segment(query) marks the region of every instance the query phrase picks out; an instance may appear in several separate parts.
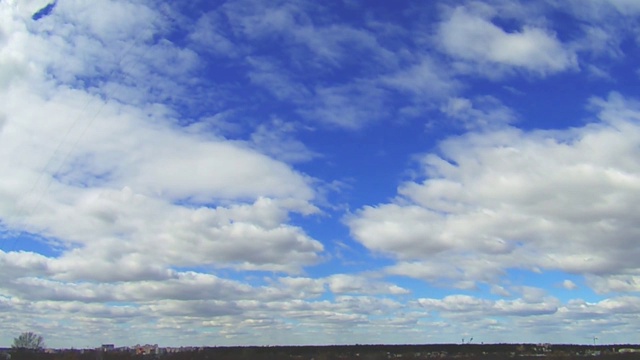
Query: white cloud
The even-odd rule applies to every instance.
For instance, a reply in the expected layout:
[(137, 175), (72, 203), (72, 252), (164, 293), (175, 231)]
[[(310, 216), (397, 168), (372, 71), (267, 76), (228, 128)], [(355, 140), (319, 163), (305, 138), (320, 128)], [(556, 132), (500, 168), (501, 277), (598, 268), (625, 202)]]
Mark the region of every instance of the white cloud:
[[(491, 300), (465, 295), (452, 295), (440, 299), (422, 298), (417, 301), (418, 305), (428, 311), (436, 318), (446, 319), (447, 326), (439, 327), (439, 334), (446, 336), (458, 336), (462, 334), (468, 337), (475, 335), (480, 339), (489, 337), (503, 339), (503, 341), (513, 341), (524, 336), (535, 341), (554, 339), (561, 343), (568, 342), (580, 343), (592, 338), (595, 334), (602, 339), (617, 339), (628, 331), (636, 331), (637, 325), (631, 320), (634, 312), (638, 305), (638, 299), (634, 297), (617, 297), (591, 303), (577, 298), (562, 304), (552, 296), (533, 302), (522, 299), (506, 300)], [(513, 329), (518, 329), (517, 334)]]
[(418, 303), (427, 309), (439, 311), (446, 315), (456, 316), (460, 314), (465, 314), (480, 318), (482, 317), (501, 316), (529, 316), (545, 314), (552, 314), (556, 312), (558, 303), (556, 299), (547, 299), (540, 302), (529, 302), (523, 299), (509, 300), (487, 300), (465, 295), (453, 295), (447, 296), (442, 299), (417, 299)]
[(640, 10), (637, 1), (629, 0), (597, 0), (585, 2), (577, 0), (559, 1), (547, 1), (554, 11), (559, 11), (576, 19), (579, 23), (580, 32), (572, 37), (571, 41), (567, 43), (570, 48), (580, 54), (580, 68), (585, 68), (595, 76), (606, 78), (610, 76), (609, 71), (614, 69), (616, 65), (624, 62), (627, 57), (623, 44), (629, 41), (640, 43), (640, 38), (637, 31), (631, 29), (637, 29), (637, 15)]
[(330, 86), (319, 86), (314, 89), (314, 95), (307, 108), (302, 109), (298, 112), (308, 118), (330, 126), (335, 126), (348, 129), (359, 129), (370, 123), (378, 121), (389, 114), (389, 110), (385, 105), (385, 90), (381, 88), (373, 81), (363, 80), (344, 85)]
[(246, 61), (251, 66), (251, 70), (248, 75), (251, 82), (257, 85), (264, 87), (278, 99), (293, 102), (299, 102), (310, 96), (310, 90), (303, 84), (294, 80), (292, 74), (280, 65), (267, 58), (253, 57), (247, 57)]
[(396, 295), (409, 294), (408, 290), (396, 285), (382, 282), (366, 278), (361, 276), (357, 276), (342, 274), (336, 274), (328, 277), (328, 286), (331, 291), (336, 294), (392, 294)]
[(506, 289), (502, 286), (498, 285), (496, 285), (495, 284), (491, 286), (491, 293), (497, 295), (504, 297), (510, 297), (511, 295), (511, 293)]
[(303, 3), (288, 3), (280, 6), (276, 6), (258, 1), (249, 0), (225, 4), (223, 8), (224, 13), (229, 19), (235, 33), (239, 34), (252, 38), (262, 39), (280, 35), (287, 32), (294, 27), (309, 24), (310, 20), (306, 14)]
[(257, 148), (261, 153), (269, 155), (274, 158), (289, 163), (294, 163), (308, 161), (320, 156), (321, 155), (309, 149), (300, 141), (295, 139), (293, 134), (301, 130), (301, 126), (291, 123), (287, 123), (277, 118), (268, 123), (259, 125), (255, 131), (251, 134), (251, 144)]
[(640, 5), (637, 1), (631, 0), (603, 0), (604, 3), (608, 3), (614, 6), (620, 13), (625, 14), (634, 14), (640, 12)]
[(578, 274), (615, 275), (636, 273), (639, 265), (637, 259), (640, 252), (634, 241), (640, 233), (633, 205), (640, 199), (638, 149), (640, 105), (614, 94), (606, 100), (596, 99), (591, 102), (599, 111), (599, 121), (577, 128), (561, 131), (538, 131), (526, 132), (510, 128), (472, 133), (448, 139), (439, 145), (439, 155), (428, 154), (421, 157), (424, 180), (408, 181), (398, 188), (399, 197), (392, 203), (365, 207), (346, 219), (354, 238), (373, 251), (389, 255), (401, 261), (387, 269), (391, 273), (437, 281), (448, 279), (462, 282), (456, 286), (465, 287), (464, 280), (492, 282), (512, 267), (531, 270), (552, 269)]
[(348, 58), (348, 54), (353, 51), (364, 52), (373, 58), (369, 59), (384, 64), (391, 64), (395, 62), (395, 55), (388, 50), (381, 47), (376, 38), (369, 32), (344, 25), (332, 25), (318, 28), (311, 26), (303, 27), (294, 32), (293, 35), (299, 43), (304, 44), (321, 60), (335, 66), (343, 66)]
[(425, 56), (419, 63), (391, 74), (382, 77), (381, 83), (404, 92), (408, 92), (423, 101), (427, 99), (440, 99), (457, 91), (461, 84), (455, 80), (451, 78), (446, 69), (429, 58)]
[(279, 278), (278, 283), (290, 289), (298, 292), (299, 296), (306, 294), (313, 296), (317, 296), (329, 291), (336, 295), (352, 294), (363, 295), (377, 295), (384, 294), (403, 295), (411, 293), (406, 289), (391, 283), (381, 281), (370, 276), (347, 274), (334, 274), (324, 278), (303, 278), (299, 277), (295, 278), (289, 277)]
[(637, 271), (633, 274), (598, 276), (590, 275), (586, 277), (587, 283), (597, 293), (602, 293), (623, 292), (621, 293), (630, 292), (636, 292), (640, 291), (640, 276), (637, 275)]
[[(0, 62), (10, 62), (25, 70), (3, 78), (0, 100), (4, 103), (0, 153), (2, 178), (0, 182), (0, 214), (7, 229), (32, 232), (57, 240), (61, 254), (55, 258), (43, 259), (49, 275), (59, 279), (108, 281), (168, 278), (171, 266), (193, 266), (232, 267), (237, 269), (300, 272), (302, 267), (319, 262), (323, 246), (299, 228), (287, 224), (289, 212), (311, 214), (319, 211), (312, 203), (315, 197), (310, 179), (283, 163), (259, 152), (245, 143), (228, 141), (214, 135), (202, 135), (175, 126), (180, 120), (170, 107), (156, 103), (158, 93), (147, 89), (179, 89), (198, 61), (196, 53), (176, 47), (167, 41), (151, 41), (152, 36), (166, 20), (163, 15), (142, 4), (96, 3), (94, 7), (120, 20), (109, 25), (95, 11), (79, 3), (65, 2), (36, 24), (18, 16), (14, 4), (1, 5), (3, 39), (0, 51)], [(110, 93), (113, 83), (129, 89), (136, 95), (130, 98)], [(113, 62), (113, 55), (123, 51), (127, 58)], [(85, 80), (93, 84), (86, 90), (79, 89)], [(111, 75), (109, 84), (100, 79)], [(151, 256), (155, 262), (143, 261)]]
[[(392, 112), (386, 101), (388, 87), (405, 91), (428, 91), (439, 92), (441, 87), (449, 88), (450, 84), (445, 79), (436, 83), (431, 80), (440, 78), (423, 67), (412, 72), (422, 74), (418, 82), (409, 74), (397, 71), (398, 55), (379, 43), (377, 35), (370, 31), (339, 23), (327, 23), (322, 9), (305, 3), (265, 4), (254, 1), (242, 1), (224, 5), (223, 10), (232, 24), (232, 33), (238, 40), (259, 55), (252, 55), (245, 58), (250, 69), (248, 77), (252, 84), (262, 87), (277, 99), (291, 104), (304, 119), (325, 126), (356, 130), (381, 119)], [(278, 41), (283, 56), (276, 61), (262, 50), (264, 41)], [(348, 73), (337, 81), (336, 74), (341, 72)]]
[(570, 280), (567, 279), (562, 282), (562, 287), (568, 290), (574, 290), (578, 288), (578, 285), (574, 282)]
[(596, 56), (603, 56), (614, 59), (618, 59), (624, 56), (620, 46), (623, 39), (617, 32), (615, 29), (600, 25), (583, 26), (584, 38), (573, 44), (574, 48), (579, 51), (587, 51)]
[[(299, 229), (280, 225), (286, 218), (287, 211), (297, 211), (308, 214), (317, 211), (309, 202), (314, 195), (305, 178), (294, 172), (286, 165), (246, 148), (217, 140), (202, 139), (165, 128), (150, 127), (134, 117), (105, 114), (111, 107), (103, 108), (104, 117), (95, 120), (92, 129), (74, 142), (51, 135), (55, 128), (69, 126), (65, 110), (74, 111), (72, 106), (64, 107), (64, 95), (53, 103), (30, 102), (41, 105), (42, 114), (30, 114), (27, 107), (19, 108), (20, 98), (9, 95), (11, 117), (3, 132), (4, 172), (15, 174), (2, 182), (4, 202), (3, 214), (9, 226), (20, 226), (31, 231), (43, 231), (64, 241), (118, 246), (112, 237), (123, 237), (128, 241), (137, 241), (140, 250), (152, 245), (152, 233), (163, 234), (155, 239), (181, 247), (216, 239), (225, 248), (209, 248), (218, 254), (209, 260), (214, 263), (225, 258), (236, 262), (244, 258), (264, 264), (274, 259), (268, 252), (246, 252), (261, 238), (262, 246), (283, 240), (299, 250), (315, 252), (323, 248), (307, 237)], [(189, 208), (171, 203), (175, 201), (186, 201), (194, 205), (219, 201), (238, 201), (250, 204), (233, 206), (220, 206), (215, 210)], [(49, 128), (38, 127), (38, 118), (49, 113)], [(225, 239), (242, 239), (234, 250), (223, 243)], [(14, 156), (18, 151), (24, 153), (19, 160)], [(72, 227), (66, 219), (75, 219)], [(244, 268), (251, 268), (248, 264), (237, 264)], [(171, 149), (163, 144), (172, 144)], [(124, 188), (122, 192), (113, 189)]]
[(480, 66), (487, 71), (491, 70), (484, 65), (493, 64), (513, 68), (517, 68), (543, 75), (562, 71), (576, 67), (576, 58), (574, 54), (556, 39), (555, 35), (541, 28), (529, 26), (524, 26), (519, 32), (507, 32), (496, 25), (484, 14), (476, 14), (461, 6), (453, 10), (450, 18), (441, 23), (438, 33), (438, 39), (446, 53), (457, 59), (469, 62), (475, 66)]
[(327, 23), (322, 9), (313, 5), (302, 2), (293, 2), (281, 4), (266, 4), (259, 1), (249, 0), (226, 4), (223, 9), (231, 24), (236, 36), (251, 40), (267, 40), (276, 39), (294, 48), (288, 55), (292, 57), (296, 66), (301, 66), (304, 62), (304, 67), (319, 70), (325, 67), (343, 67), (350, 59), (350, 54), (355, 51), (367, 54), (374, 63), (391, 64), (395, 62), (395, 54), (381, 46), (374, 35), (366, 30), (338, 23)]
[(449, 98), (448, 102), (440, 108), (442, 112), (453, 119), (460, 121), (463, 127), (470, 130), (480, 128), (500, 127), (514, 122), (517, 117), (511, 109), (503, 105), (496, 98), (489, 96), (481, 96), (472, 101), (466, 98), (458, 97)]
[[(554, 6), (569, 12), (574, 16), (580, 19), (590, 22), (600, 22), (607, 23), (616, 17), (618, 21), (624, 18), (632, 18), (640, 11), (640, 7), (636, 1), (632, 0), (597, 0), (586, 2), (578, 0), (572, 0), (568, 1), (548, 1)], [(617, 24), (609, 24), (615, 26), (624, 25), (619, 23)]]
[(326, 282), (321, 279), (316, 279), (305, 277), (282, 277), (278, 279), (279, 285), (286, 289), (295, 293), (297, 298), (317, 297), (325, 293), (326, 289)]
[[(103, 283), (85, 282), (77, 283), (36, 277), (25, 274), (6, 277), (7, 286), (5, 290), (9, 289), (13, 295), (33, 301), (51, 300), (56, 301), (76, 301), (88, 303), (117, 302), (135, 302), (154, 301), (158, 299), (191, 300), (200, 300), (213, 298), (221, 300), (231, 300), (256, 297), (259, 290), (238, 282), (220, 278), (214, 275), (191, 272), (181, 272), (170, 271), (163, 279), (110, 283)], [(2, 254), (4, 259), (14, 254)]]
[(203, 15), (198, 19), (194, 29), (189, 35), (189, 40), (193, 41), (196, 45), (205, 51), (210, 52), (218, 56), (229, 57), (235, 58), (246, 51), (243, 48), (236, 45), (228, 36), (225, 31), (226, 25), (224, 17), (218, 12), (210, 12)]

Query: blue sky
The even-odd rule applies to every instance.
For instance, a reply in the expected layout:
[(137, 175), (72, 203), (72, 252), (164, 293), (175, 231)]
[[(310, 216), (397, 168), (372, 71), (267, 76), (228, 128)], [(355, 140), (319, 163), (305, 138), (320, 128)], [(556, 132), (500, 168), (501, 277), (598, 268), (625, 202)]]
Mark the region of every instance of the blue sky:
[(639, 219), (640, 179), (639, 2), (627, 0), (557, 1), (260, 1), (174, 2), (130, 1), (9, 1), (0, 2), (0, 147), (0, 346), (24, 331), (40, 332), (51, 347), (93, 347), (101, 344), (240, 345), (391, 343), (452, 343), (473, 337), (475, 342), (529, 342), (614, 343), (637, 343), (640, 278)]

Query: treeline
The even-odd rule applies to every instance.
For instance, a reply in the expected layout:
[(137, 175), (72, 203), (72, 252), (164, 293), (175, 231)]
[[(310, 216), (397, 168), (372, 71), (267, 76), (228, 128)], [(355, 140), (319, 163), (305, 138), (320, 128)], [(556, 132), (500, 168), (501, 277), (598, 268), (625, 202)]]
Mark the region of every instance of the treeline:
[(14, 351), (10, 353), (10, 360), (40, 359), (45, 360), (189, 360), (284, 360), (288, 359), (303, 360), (331, 360), (360, 359), (364, 360), (415, 359), (489, 359), (493, 360), (512, 359), (535, 359), (540, 360), (541, 356), (553, 358), (574, 359), (587, 357), (591, 358), (624, 360), (629, 359), (639, 359), (640, 353), (618, 353), (621, 348), (639, 348), (634, 345), (607, 345), (595, 346), (561, 345), (509, 344), (438, 344), (436, 345), (360, 345), (338, 346), (281, 346), (259, 347), (210, 347), (177, 352), (164, 352), (160, 350), (158, 354), (137, 354), (133, 351), (71, 350), (64, 350), (53, 353), (30, 351)]

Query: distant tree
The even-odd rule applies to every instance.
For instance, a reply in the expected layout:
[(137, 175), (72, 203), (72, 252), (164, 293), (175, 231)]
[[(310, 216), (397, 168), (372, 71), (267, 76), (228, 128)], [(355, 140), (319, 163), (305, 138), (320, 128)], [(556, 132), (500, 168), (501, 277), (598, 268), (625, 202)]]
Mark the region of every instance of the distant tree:
[(40, 351), (44, 349), (45, 345), (44, 340), (42, 336), (32, 332), (24, 332), (14, 339), (12, 346), (13, 349), (21, 350), (25, 350)]

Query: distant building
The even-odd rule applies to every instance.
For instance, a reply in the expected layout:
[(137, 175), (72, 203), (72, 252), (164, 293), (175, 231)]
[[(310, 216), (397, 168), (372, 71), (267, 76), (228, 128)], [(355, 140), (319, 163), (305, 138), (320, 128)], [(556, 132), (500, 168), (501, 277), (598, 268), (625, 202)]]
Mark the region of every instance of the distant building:
[(157, 354), (158, 352), (158, 346), (157, 344), (149, 345), (151, 344), (148, 344), (144, 345), (136, 345), (135, 348), (135, 354), (138, 355), (148, 355)]
[(113, 344), (102, 344), (101, 349), (103, 351), (114, 351), (115, 349), (115, 345)]

